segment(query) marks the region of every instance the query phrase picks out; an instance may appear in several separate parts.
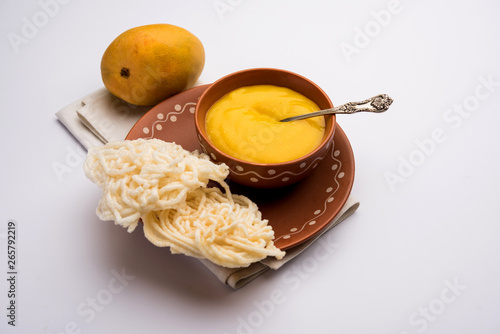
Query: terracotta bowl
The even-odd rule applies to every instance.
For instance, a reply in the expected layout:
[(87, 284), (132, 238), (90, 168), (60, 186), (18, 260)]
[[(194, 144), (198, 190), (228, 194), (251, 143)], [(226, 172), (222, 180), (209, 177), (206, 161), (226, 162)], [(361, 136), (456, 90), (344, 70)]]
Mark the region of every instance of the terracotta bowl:
[(195, 110), (195, 125), (200, 145), (203, 151), (209, 155), (213, 161), (228, 164), (230, 172), (229, 177), (231, 181), (250, 187), (263, 188), (275, 188), (290, 185), (303, 179), (311, 173), (328, 152), (333, 139), (336, 123), (335, 115), (325, 117), (326, 128), (324, 137), (320, 145), (313, 151), (301, 158), (281, 163), (264, 164), (245, 161), (232, 157), (221, 151), (210, 142), (205, 127), (205, 117), (210, 107), (224, 95), (240, 87), (254, 85), (266, 84), (286, 87), (304, 95), (313, 101), (322, 109), (334, 107), (326, 93), (309, 79), (294, 73), (278, 69), (266, 68), (257, 68), (235, 72), (224, 77), (211, 84), (200, 97)]

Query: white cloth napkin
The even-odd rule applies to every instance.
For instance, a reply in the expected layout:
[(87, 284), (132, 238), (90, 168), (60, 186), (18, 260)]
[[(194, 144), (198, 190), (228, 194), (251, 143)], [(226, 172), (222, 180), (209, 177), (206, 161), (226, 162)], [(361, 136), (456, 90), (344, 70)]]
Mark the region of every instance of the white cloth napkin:
[(123, 141), (131, 128), (151, 107), (137, 106), (127, 103), (113, 95), (104, 87), (68, 105), (56, 113), (56, 116), (68, 129), (85, 148), (105, 144), (111, 141)]
[[(56, 116), (61, 122), (87, 150), (91, 146), (103, 145), (108, 142), (124, 140), (132, 126), (152, 107), (142, 107), (131, 105), (112, 95), (107, 89), (104, 87), (68, 105), (56, 113)], [(200, 260), (219, 280), (235, 289), (240, 288), (270, 269), (278, 269), (301, 253), (325, 233), (351, 215), (359, 206), (359, 202), (350, 196), (339, 213), (321, 232), (305, 242), (286, 251), (285, 257), (280, 261), (270, 257), (245, 268), (224, 268), (206, 260)]]

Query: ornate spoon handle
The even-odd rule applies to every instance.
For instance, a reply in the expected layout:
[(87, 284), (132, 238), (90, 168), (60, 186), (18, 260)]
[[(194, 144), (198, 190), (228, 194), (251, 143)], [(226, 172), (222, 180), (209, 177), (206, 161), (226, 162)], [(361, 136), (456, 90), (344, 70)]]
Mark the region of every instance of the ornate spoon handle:
[(345, 104), (332, 108), (310, 113), (292, 117), (286, 118), (279, 121), (282, 122), (286, 122), (314, 117), (318, 116), (334, 114), (351, 114), (359, 112), (373, 112), (378, 113), (385, 112), (393, 102), (392, 98), (385, 94), (381, 94), (365, 100), (358, 102), (349, 102)]

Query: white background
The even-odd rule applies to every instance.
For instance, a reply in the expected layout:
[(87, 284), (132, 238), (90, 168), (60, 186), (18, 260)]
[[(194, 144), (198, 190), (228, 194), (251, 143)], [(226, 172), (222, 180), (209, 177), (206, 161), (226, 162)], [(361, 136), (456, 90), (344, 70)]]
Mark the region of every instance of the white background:
[[(141, 1), (33, 1), (2, 0), (0, 7), (0, 52), (1, 56), (0, 145), (0, 262), (0, 333), (236, 333), (500, 333), (500, 193), (499, 159), (500, 89), (499, 2), (494, 0), (458, 1), (285, 1), (243, 0), (195, 1), (149, 0)], [(324, 237), (335, 250), (327, 255), (317, 244), (278, 272), (269, 272), (236, 292), (221, 283), (198, 261), (150, 245), (139, 229), (131, 234), (110, 222), (100, 222), (94, 212), (101, 191), (83, 176), (82, 166), (86, 152), (54, 116), (59, 109), (102, 86), (99, 67), (103, 51), (114, 38), (131, 27), (160, 22), (182, 26), (200, 38), (206, 49), (206, 65), (199, 83), (209, 83), (230, 72), (252, 67), (276, 67), (300, 73), (321, 85), (336, 105), (386, 92), (396, 100), (388, 112), (380, 115), (361, 114), (337, 118), (353, 145), (356, 161), (356, 177), (352, 194), (362, 202), (359, 211)], [(7, 221), (17, 222), (17, 250), (16, 327), (7, 325)], [(114, 273), (125, 272), (129, 279), (120, 285), (113, 279)], [(65, 173), (56, 172), (63, 164)], [(26, 27), (36, 22), (35, 30)]]

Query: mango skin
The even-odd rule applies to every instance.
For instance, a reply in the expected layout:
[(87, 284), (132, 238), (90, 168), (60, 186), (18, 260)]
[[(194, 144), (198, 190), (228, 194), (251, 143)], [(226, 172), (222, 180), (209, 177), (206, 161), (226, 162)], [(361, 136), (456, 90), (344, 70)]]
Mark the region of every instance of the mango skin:
[(101, 62), (101, 74), (104, 85), (111, 93), (129, 103), (136, 105), (154, 105), (177, 93), (192, 87), (200, 76), (205, 64), (205, 52), (201, 41), (194, 35), (185, 29), (180, 27), (168, 24), (153, 24), (132, 28), (122, 33), (108, 46), (103, 55)]

